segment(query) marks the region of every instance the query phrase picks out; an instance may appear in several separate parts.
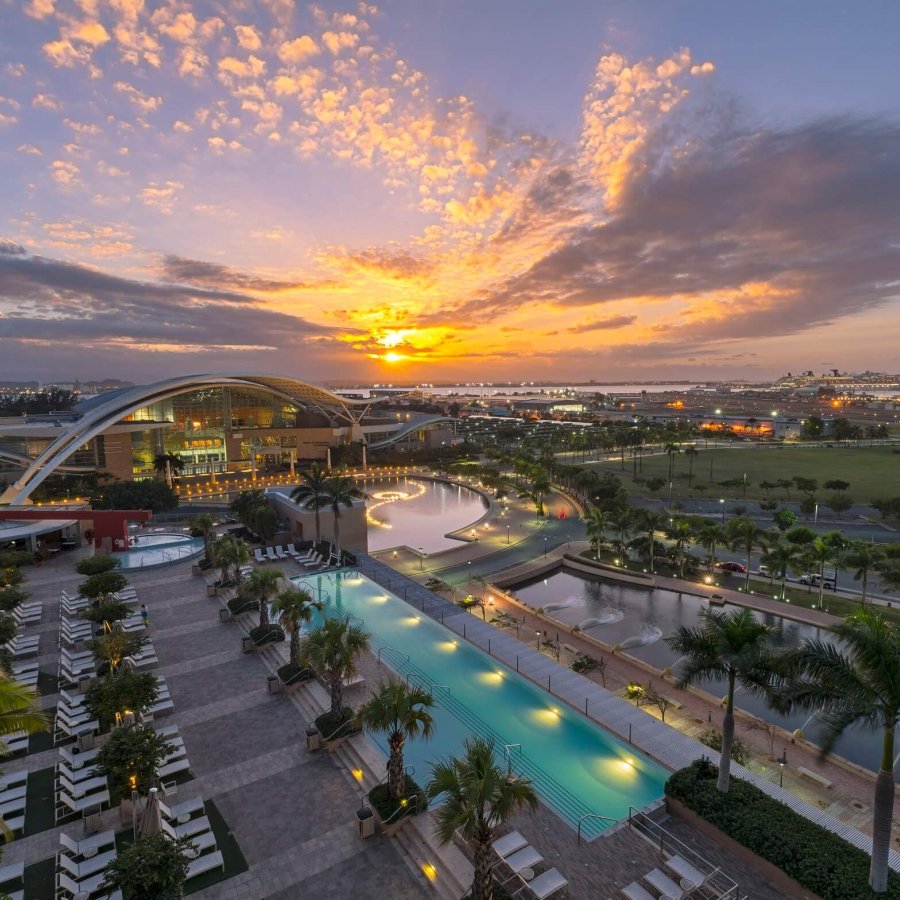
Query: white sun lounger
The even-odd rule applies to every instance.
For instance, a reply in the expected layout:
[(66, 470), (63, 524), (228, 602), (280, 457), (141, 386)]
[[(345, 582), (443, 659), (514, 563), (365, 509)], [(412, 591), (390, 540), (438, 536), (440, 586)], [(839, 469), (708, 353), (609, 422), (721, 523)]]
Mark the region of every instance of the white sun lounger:
[(219, 850), (213, 853), (203, 855), (189, 862), (187, 878), (190, 879), (213, 869), (218, 868), (224, 869), (224, 858)]
[(703, 885), (713, 873), (707, 875), (680, 856), (676, 855), (665, 861), (665, 867), (675, 875), (679, 880), (683, 889), (687, 890), (689, 886), (693, 890)]
[(286, 553), (293, 558), (296, 559), (301, 555), (296, 549), (294, 543), (289, 543), (286, 548)]
[(278, 558), (283, 560), (288, 558), (286, 553), (285, 553), (282, 544), (274, 548), (275, 553)]
[(277, 561), (277, 556), (275, 555), (274, 548), (270, 547), (266, 547), (266, 555), (269, 561)]
[(551, 868), (538, 876), (532, 881), (524, 885), (524, 889), (528, 891), (536, 900), (544, 900), (567, 886), (569, 881), (555, 868)]
[(63, 833), (60, 834), (60, 850), (76, 862), (80, 862), (85, 858), (92, 858), (105, 848), (115, 848), (115, 832), (111, 830), (95, 835), (90, 836), (78, 841)]
[(688, 893), (658, 868), (654, 868), (643, 876), (644, 880), (658, 891), (669, 900), (680, 900)]
[(621, 893), (629, 900), (657, 900), (657, 898), (636, 882), (632, 882), (621, 889)]
[(492, 845), (493, 851), (501, 860), (526, 846), (529, 842), (519, 831), (514, 831), (494, 841)]
[(267, 561), (262, 552), (261, 548), (258, 547), (254, 549), (254, 556), (257, 563), (263, 563)]

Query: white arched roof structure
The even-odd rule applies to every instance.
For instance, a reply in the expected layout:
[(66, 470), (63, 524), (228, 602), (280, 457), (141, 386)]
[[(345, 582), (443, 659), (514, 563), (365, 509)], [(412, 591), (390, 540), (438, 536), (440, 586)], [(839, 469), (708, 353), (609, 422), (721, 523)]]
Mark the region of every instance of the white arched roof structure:
[(0, 495), (0, 504), (19, 505), (26, 503), (31, 492), (79, 448), (125, 417), (150, 404), (204, 388), (235, 387), (261, 390), (295, 405), (315, 409), (332, 419), (336, 417), (356, 426), (375, 400), (354, 400), (342, 397), (323, 388), (283, 376), (238, 373), (234, 374), (205, 374), (179, 377), (114, 392), (109, 398), (100, 397), (85, 404), (85, 412), (82, 417), (66, 426), (58, 437), (34, 459), (18, 479)]

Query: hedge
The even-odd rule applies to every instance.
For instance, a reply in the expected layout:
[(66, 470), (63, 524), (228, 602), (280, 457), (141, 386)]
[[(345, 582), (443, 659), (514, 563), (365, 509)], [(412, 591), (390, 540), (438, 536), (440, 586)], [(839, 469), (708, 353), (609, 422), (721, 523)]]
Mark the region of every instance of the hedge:
[(665, 786), (666, 796), (678, 800), (695, 813), (756, 854), (779, 868), (796, 881), (825, 900), (900, 900), (900, 874), (890, 871), (887, 893), (875, 894), (868, 886), (870, 855), (806, 818), (747, 782), (732, 777), (728, 794), (721, 794), (716, 787), (718, 768), (704, 757), (671, 776)]

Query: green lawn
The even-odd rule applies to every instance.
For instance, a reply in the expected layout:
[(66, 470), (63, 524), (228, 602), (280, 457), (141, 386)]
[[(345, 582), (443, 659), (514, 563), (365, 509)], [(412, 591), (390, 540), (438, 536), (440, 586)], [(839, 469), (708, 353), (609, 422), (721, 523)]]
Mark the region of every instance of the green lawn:
[[(689, 488), (685, 477), (689, 470), (689, 459), (682, 454), (675, 457), (673, 496), (742, 499), (742, 488), (722, 488), (716, 483), (748, 476), (747, 499), (765, 499), (765, 493), (758, 485), (763, 481), (774, 482), (799, 476), (817, 479), (819, 483), (817, 498), (821, 503), (828, 493), (821, 486), (826, 481), (836, 479), (850, 483), (847, 493), (858, 504), (900, 493), (900, 455), (890, 446), (778, 447), (704, 448), (700, 444), (693, 460), (693, 486), (707, 488), (701, 493)], [(632, 482), (632, 461), (626, 456), (625, 471), (616, 460), (592, 465), (619, 475), (629, 492), (647, 494), (647, 488)], [(645, 457), (637, 475), (645, 479), (668, 476), (668, 456)], [(783, 490), (777, 489), (771, 493), (772, 499), (787, 499)], [(790, 500), (795, 501), (804, 496), (792, 488)], [(669, 487), (664, 487), (656, 495), (667, 496)]]

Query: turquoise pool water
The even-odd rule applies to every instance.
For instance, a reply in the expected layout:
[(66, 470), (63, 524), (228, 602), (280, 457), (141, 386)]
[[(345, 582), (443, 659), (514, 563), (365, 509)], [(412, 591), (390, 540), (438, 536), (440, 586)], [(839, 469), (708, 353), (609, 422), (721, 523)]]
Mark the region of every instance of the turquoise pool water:
[(203, 551), (203, 539), (175, 533), (162, 533), (144, 534), (138, 533), (136, 543), (131, 544), (131, 549), (110, 554), (120, 560), (120, 569), (137, 569), (170, 564), (196, 555)]
[[(409, 741), (404, 752), (406, 763), (414, 767), (416, 781), (424, 785), (434, 760), (461, 752), (464, 740), (474, 733), (494, 739), (498, 757), (514, 770), (533, 779), (543, 801), (554, 808), (573, 828), (587, 812), (617, 820), (627, 817), (630, 807), (640, 808), (662, 797), (667, 771), (498, 662), (368, 579), (353, 572), (292, 579), (302, 581), (320, 593), (329, 616), (337, 614), (360, 618), (373, 636), (373, 651), (399, 675), (429, 686), (436, 702), (434, 735), (429, 742)], [(585, 820), (582, 833), (595, 837), (611, 823)], [(386, 749), (383, 737), (373, 737)]]

